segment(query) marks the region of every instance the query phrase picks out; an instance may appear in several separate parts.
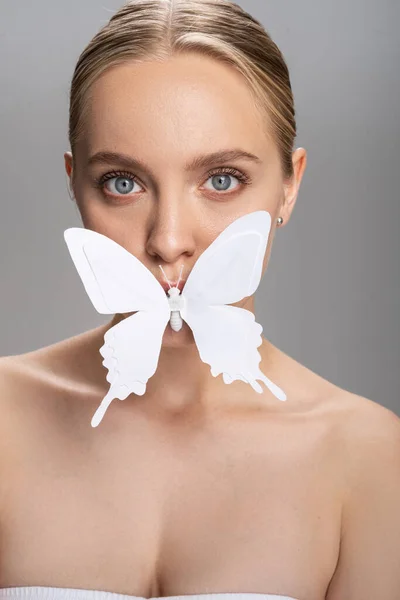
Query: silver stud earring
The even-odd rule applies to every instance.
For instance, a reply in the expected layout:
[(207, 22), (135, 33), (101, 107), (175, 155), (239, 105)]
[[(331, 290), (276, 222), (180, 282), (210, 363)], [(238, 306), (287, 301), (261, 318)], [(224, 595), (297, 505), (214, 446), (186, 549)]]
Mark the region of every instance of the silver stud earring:
[(283, 219), (280, 215), (280, 217), (278, 217), (277, 222), (278, 226), (279, 225), (283, 223)]

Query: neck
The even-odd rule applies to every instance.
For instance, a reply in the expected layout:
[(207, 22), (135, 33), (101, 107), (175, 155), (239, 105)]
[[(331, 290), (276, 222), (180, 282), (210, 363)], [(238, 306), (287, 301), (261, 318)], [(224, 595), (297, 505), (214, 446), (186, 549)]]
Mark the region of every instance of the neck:
[[(239, 381), (229, 385), (225, 384), (221, 374), (214, 378), (210, 371), (210, 366), (201, 360), (190, 328), (184, 321), (182, 329), (175, 333), (168, 324), (164, 334), (156, 372), (149, 378), (144, 396), (135, 396), (135, 407), (140, 406), (143, 410), (162, 416), (170, 416), (208, 410), (218, 411), (234, 407), (259, 407), (267, 402), (276, 402), (267, 389), (265, 395), (253, 391), (249, 384)], [(116, 314), (109, 323), (90, 332), (89, 348), (81, 368), (87, 369), (95, 388), (104, 396), (108, 390), (109, 384), (106, 379), (107, 371), (103, 365), (99, 349), (103, 345), (105, 332), (124, 319), (126, 315)], [(262, 337), (262, 343), (258, 350), (261, 356), (260, 369), (273, 380), (278, 350), (266, 339)], [(124, 403), (124, 412), (132, 410), (131, 394)]]

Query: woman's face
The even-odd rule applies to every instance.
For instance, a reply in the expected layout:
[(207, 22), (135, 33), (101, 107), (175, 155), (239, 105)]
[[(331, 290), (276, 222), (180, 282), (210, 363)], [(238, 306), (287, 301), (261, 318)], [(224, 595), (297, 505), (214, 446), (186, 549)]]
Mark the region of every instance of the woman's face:
[[(291, 183), (283, 180), (277, 146), (265, 134), (265, 127), (253, 102), (247, 82), (231, 68), (212, 59), (196, 54), (184, 54), (164, 62), (128, 63), (112, 68), (97, 79), (91, 88), (83, 134), (75, 150), (74, 193), (84, 226), (116, 241), (139, 259), (159, 281), (164, 281), (159, 265), (163, 268), (170, 281), (177, 281), (183, 264), (183, 280), (187, 278), (195, 262), (222, 230), (238, 217), (257, 210), (268, 210), (272, 219), (270, 236), (264, 262), (265, 271), (278, 216), (282, 216), (286, 224), (293, 208), (305, 163), (305, 150), (299, 149), (294, 153), (295, 175)], [(72, 176), (72, 159), (70, 153), (65, 153), (66, 174)], [(245, 306), (245, 300), (236, 305)]]

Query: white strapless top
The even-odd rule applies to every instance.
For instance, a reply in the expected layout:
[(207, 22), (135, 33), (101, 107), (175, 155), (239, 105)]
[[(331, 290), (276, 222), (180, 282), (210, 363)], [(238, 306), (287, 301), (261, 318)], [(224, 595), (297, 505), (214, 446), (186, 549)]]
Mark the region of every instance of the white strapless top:
[(274, 594), (252, 593), (208, 593), (159, 597), (155, 597), (148, 599), (144, 597), (123, 594), (99, 590), (90, 590), (75, 588), (52, 587), (46, 586), (20, 586), (18, 587), (10, 587), (0, 588), (0, 600), (14, 598), (25, 600), (299, 600), (292, 597)]

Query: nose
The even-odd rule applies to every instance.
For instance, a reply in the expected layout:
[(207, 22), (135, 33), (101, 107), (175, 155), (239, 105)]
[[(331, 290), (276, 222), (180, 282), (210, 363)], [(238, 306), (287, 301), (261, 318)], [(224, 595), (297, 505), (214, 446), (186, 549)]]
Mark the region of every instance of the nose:
[(146, 246), (146, 250), (150, 256), (152, 256), (156, 262), (162, 263), (175, 264), (180, 268), (182, 261), (182, 256), (191, 256), (195, 253), (194, 221), (187, 208), (185, 208), (181, 202), (162, 201), (160, 200), (152, 212), (148, 232), (149, 230)]

